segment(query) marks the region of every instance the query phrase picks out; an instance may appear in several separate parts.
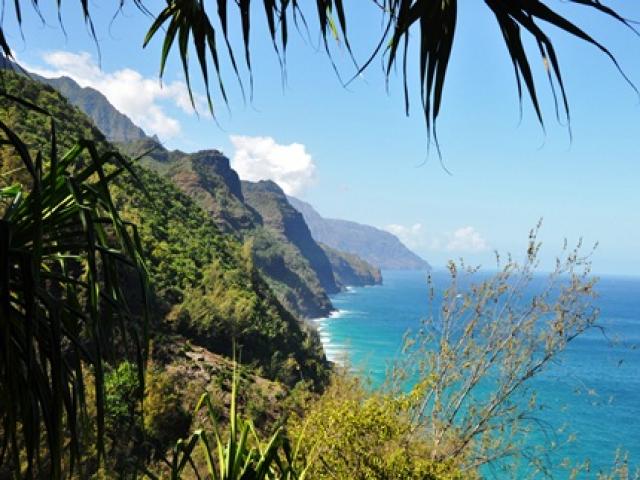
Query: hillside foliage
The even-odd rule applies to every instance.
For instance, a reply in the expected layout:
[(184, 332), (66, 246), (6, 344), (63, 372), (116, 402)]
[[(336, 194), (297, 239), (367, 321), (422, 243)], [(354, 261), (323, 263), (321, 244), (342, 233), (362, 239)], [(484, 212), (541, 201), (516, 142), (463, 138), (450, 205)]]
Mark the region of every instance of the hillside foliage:
[[(140, 165), (135, 168), (144, 190), (125, 177), (115, 180), (112, 187), (115, 204), (124, 218), (139, 226), (140, 239), (147, 259), (150, 286), (153, 293), (152, 312), (157, 328), (174, 329), (219, 352), (229, 353), (234, 339), (242, 349), (242, 361), (262, 364), (265, 375), (294, 382), (302, 378), (322, 383), (326, 366), (319, 339), (282, 306), (254, 267), (252, 260), (238, 240), (221, 232), (207, 213), (166, 179)], [(79, 138), (90, 138), (102, 143), (104, 150), (109, 144), (88, 119), (53, 89), (11, 72), (4, 72), (3, 79), (6, 90), (19, 94), (53, 113), (58, 125), (58, 137), (62, 147), (70, 146)], [(4, 101), (1, 106), (1, 119), (25, 137), (34, 149), (45, 147), (46, 139), (41, 116)], [(3, 181), (21, 181), (19, 166), (13, 165), (7, 156), (2, 163)]]

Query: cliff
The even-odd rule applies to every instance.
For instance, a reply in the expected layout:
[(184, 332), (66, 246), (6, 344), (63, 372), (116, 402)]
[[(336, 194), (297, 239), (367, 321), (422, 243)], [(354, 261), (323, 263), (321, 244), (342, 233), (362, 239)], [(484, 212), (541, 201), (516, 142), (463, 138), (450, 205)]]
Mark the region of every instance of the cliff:
[(341, 288), (349, 286), (360, 286), (381, 285), (383, 280), (381, 272), (379, 268), (374, 267), (354, 254), (339, 251), (323, 244), (320, 244), (328, 258), (332, 267), (336, 281)]
[[(262, 215), (267, 211), (259, 212), (245, 197), (245, 192), (236, 172), (230, 166), (228, 158), (216, 150), (207, 150), (189, 154), (177, 151), (168, 151), (157, 143), (146, 141), (120, 145), (132, 157), (145, 153), (141, 163), (166, 177), (210, 214), (212, 219), (221, 230), (249, 246), (255, 263), (283, 305), (297, 316), (310, 318), (328, 315), (333, 308), (320, 277), (331, 265), (312, 261), (315, 253), (311, 237), (307, 235), (307, 243), (300, 240), (297, 230), (307, 226), (289, 222), (285, 230), (277, 228), (273, 217), (266, 222)], [(338, 291), (335, 282), (331, 288), (331, 292)], [(319, 273), (314, 269), (319, 265)]]
[(149, 137), (127, 117), (113, 107), (101, 93), (91, 88), (83, 88), (70, 78), (45, 79), (34, 75), (38, 80), (51, 86), (69, 98), (70, 102), (81, 110), (125, 153), (139, 159), (140, 164), (169, 180), (208, 213), (219, 230), (250, 246), (256, 267), (260, 270), (282, 304), (293, 313), (301, 317), (316, 317), (328, 315), (333, 309), (328, 294), (335, 293), (348, 284), (360, 285), (375, 281), (375, 277), (366, 272), (362, 278), (357, 275), (358, 271), (369, 272), (361, 268), (357, 257), (342, 256), (339, 262), (335, 251), (332, 257), (336, 261), (333, 265), (327, 253), (313, 238), (302, 216), (293, 208), (280, 188), (272, 182), (260, 182), (254, 185), (245, 184), (244, 188), (251, 192), (246, 199), (242, 184), (236, 172), (231, 168), (229, 159), (217, 150), (211, 149), (188, 154), (178, 150), (170, 151), (163, 147), (157, 139)]
[(312, 237), (302, 215), (290, 205), (285, 194), (277, 184), (271, 181), (261, 181), (256, 183), (248, 182), (242, 182), (242, 187), (247, 203), (260, 214), (264, 225), (278, 237), (288, 241), (298, 249), (304, 258), (306, 258), (317, 276), (323, 289), (329, 294), (336, 293), (340, 290), (336, 284), (331, 265), (325, 253)]

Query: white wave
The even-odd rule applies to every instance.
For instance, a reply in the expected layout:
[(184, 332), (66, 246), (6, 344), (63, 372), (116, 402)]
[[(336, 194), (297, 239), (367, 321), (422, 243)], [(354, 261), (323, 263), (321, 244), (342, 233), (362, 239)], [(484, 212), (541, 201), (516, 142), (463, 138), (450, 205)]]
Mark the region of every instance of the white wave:
[(344, 348), (329, 348), (325, 347), (325, 353), (328, 360), (335, 363), (342, 365), (346, 364), (348, 359), (348, 349)]

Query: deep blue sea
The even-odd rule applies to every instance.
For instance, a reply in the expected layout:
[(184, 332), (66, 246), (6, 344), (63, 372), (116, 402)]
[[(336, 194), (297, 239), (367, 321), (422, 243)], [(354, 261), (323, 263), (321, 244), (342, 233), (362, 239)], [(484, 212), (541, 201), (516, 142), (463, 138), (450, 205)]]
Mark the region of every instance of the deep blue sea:
[[(598, 324), (605, 328), (606, 338), (599, 330), (590, 330), (570, 344), (558, 365), (553, 365), (538, 378), (534, 384), (539, 399), (546, 407), (537, 416), (555, 430), (569, 423), (569, 431), (575, 433), (576, 440), (559, 450), (557, 460), (568, 456), (575, 462), (589, 459), (591, 470), (578, 478), (596, 478), (597, 471), (612, 467), (618, 449), (627, 450), (631, 466), (640, 466), (640, 277), (600, 277), (596, 290), (599, 295), (596, 302), (601, 312)], [(428, 296), (425, 272), (384, 271), (384, 286), (352, 288), (331, 298), (338, 311), (328, 318), (316, 320), (329, 359), (340, 362), (346, 358), (358, 373), (369, 378), (375, 386), (383, 381), (388, 366), (398, 354), (405, 332), (416, 328), (427, 313)], [(448, 284), (446, 271), (433, 274), (436, 288), (445, 288)], [(559, 466), (552, 471), (557, 478), (566, 478), (566, 471)], [(545, 441), (542, 437), (530, 441)]]

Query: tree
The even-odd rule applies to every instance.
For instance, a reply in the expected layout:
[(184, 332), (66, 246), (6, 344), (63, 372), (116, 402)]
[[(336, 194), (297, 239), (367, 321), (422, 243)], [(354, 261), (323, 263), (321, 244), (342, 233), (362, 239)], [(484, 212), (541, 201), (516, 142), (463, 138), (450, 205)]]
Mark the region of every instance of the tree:
[[(308, 13), (300, 0), (238, 0), (232, 3), (225, 0), (168, 0), (165, 8), (156, 16), (148, 9), (145, 0), (131, 0), (136, 7), (153, 20), (143, 43), (144, 48), (162, 31), (164, 36), (160, 57), (160, 78), (172, 48), (176, 42), (186, 81), (195, 109), (190, 79), (189, 54), (191, 48), (195, 51), (211, 112), (214, 110), (209, 80), (215, 78), (220, 96), (224, 102), (228, 101), (221, 65), (225, 59), (231, 66), (244, 93), (244, 86), (237, 59), (241, 54), (249, 72), (249, 85), (253, 87), (250, 40), (253, 20), (251, 6), (257, 3), (263, 5), (270, 41), (275, 49), (281, 66), (285, 69), (287, 47), (292, 26), (297, 29), (309, 29)], [(374, 42), (371, 54), (361, 61), (353, 57), (347, 26), (354, 20), (343, 0), (318, 0), (304, 4), (313, 9), (326, 52), (332, 58), (331, 37), (345, 46), (354, 63), (353, 79), (370, 67), (374, 59), (382, 56), (387, 78), (397, 66), (403, 74), (405, 110), (409, 114), (408, 63), (412, 45), (410, 35), (417, 30), (417, 61), (420, 78), (420, 101), (425, 118), (428, 138), (437, 140), (436, 124), (441, 108), (445, 82), (457, 25), (458, 0), (369, 0), (371, 6), (380, 10), (383, 32)], [(531, 60), (534, 54), (528, 51), (522, 35), (527, 34), (534, 40), (545, 69), (558, 116), (562, 110), (570, 125), (570, 108), (557, 54), (548, 32), (553, 27), (590, 44), (610, 59), (629, 85), (638, 93), (636, 88), (623, 72), (614, 56), (604, 44), (594, 38), (580, 25), (551, 7), (544, 0), (482, 0), (495, 18), (513, 66), (520, 102), (526, 93), (533, 105), (538, 121), (544, 126)], [(609, 7), (599, 0), (568, 0), (570, 4), (595, 12), (600, 19), (611, 19), (638, 34), (633, 23), (616, 8)], [(235, 14), (241, 19), (242, 40), (235, 46), (229, 34), (229, 21)], [(92, 34), (96, 39), (89, 0), (79, 0), (78, 5)], [(11, 49), (0, 25), (0, 48), (6, 56), (11, 56)], [(13, 4), (18, 24), (22, 24), (21, 11), (25, 1), (16, 0)], [(28, 2), (38, 11), (38, 2)], [(120, 11), (126, 0), (117, 3)], [(211, 76), (211, 64), (215, 72)]]
[[(407, 334), (404, 349), (388, 371), (386, 384), (368, 394), (357, 380), (336, 376), (325, 394), (310, 405), (302, 416), (294, 416), (289, 423), (294, 434), (305, 431), (300, 452), (311, 462), (310, 472), (314, 478), (410, 478), (465, 479), (482, 478), (480, 467), (489, 465), (505, 472), (498, 478), (528, 478), (549, 477), (547, 455), (553, 451), (553, 446), (527, 444), (528, 435), (545, 427), (540, 422), (538, 401), (530, 382), (560, 358), (567, 345), (588, 329), (595, 328), (598, 312), (593, 303), (595, 281), (590, 274), (589, 252), (583, 253), (580, 244), (574, 249), (566, 248), (558, 258), (555, 270), (546, 277), (534, 277), (541, 246), (535, 229), (530, 235), (527, 251), (522, 262), (510, 257), (505, 260), (498, 259), (497, 274), (481, 275), (475, 269), (451, 262), (449, 266), (450, 277), (440, 298), (431, 278), (429, 284), (431, 295), (429, 312), (417, 330)], [(620, 458), (617, 467), (620, 472), (625, 467), (624, 458)], [(536, 477), (527, 475), (517, 467), (526, 467)], [(546, 432), (550, 439), (556, 439), (554, 432)]]
[(537, 413), (541, 407), (530, 382), (556, 361), (570, 343), (587, 330), (596, 328), (599, 311), (594, 305), (596, 280), (591, 275), (590, 252), (584, 253), (581, 242), (572, 250), (566, 246), (556, 260), (556, 268), (548, 276), (535, 277), (541, 245), (537, 239), (538, 227), (530, 232), (527, 250), (522, 263), (509, 256), (505, 261), (497, 256), (497, 273), (479, 281), (475, 277), (477, 270), (453, 262), (449, 263), (450, 283), (441, 299), (433, 297), (434, 286), (430, 281), (431, 301), (430, 312), (417, 331), (407, 336), (403, 354), (390, 375), (389, 389), (399, 395), (409, 381), (412, 386), (408, 399), (408, 411), (414, 428), (431, 440), (431, 458), (436, 461), (451, 460), (470, 472), (482, 465), (499, 463), (507, 458), (506, 466), (510, 468), (518, 461), (527, 460), (541, 473), (547, 474), (545, 456), (551, 449), (548, 445), (527, 447), (525, 441), (530, 432), (542, 428)]

